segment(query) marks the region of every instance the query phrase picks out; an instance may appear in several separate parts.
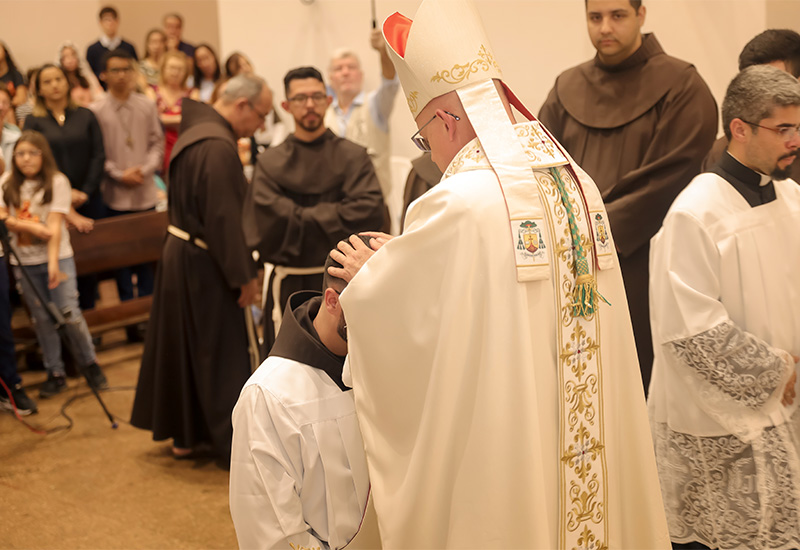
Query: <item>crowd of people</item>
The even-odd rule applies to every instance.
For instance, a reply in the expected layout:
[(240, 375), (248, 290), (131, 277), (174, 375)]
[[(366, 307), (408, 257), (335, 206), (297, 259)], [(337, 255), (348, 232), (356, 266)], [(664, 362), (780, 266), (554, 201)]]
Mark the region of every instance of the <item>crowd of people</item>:
[[(469, 1), (424, 0), (414, 20), (396, 13), (369, 36), (382, 68), (379, 88), (366, 92), (359, 58), (348, 48), (332, 52), (327, 75), (311, 66), (289, 69), (279, 91), (268, 86), (241, 51), (221, 63), (212, 45), (183, 42), (181, 15), (169, 14), (147, 35), (142, 58), (119, 34), (119, 15), (112, 6), (99, 11), (102, 35), (82, 57), (72, 42), (62, 44), (55, 59), (22, 76), (5, 44), (0, 44), (0, 150), (5, 163), (0, 209), (21, 259), (11, 259), (49, 371), (39, 397), (53, 396), (66, 386), (58, 336), (21, 269), (76, 327), (90, 385), (108, 386), (80, 310), (94, 307), (97, 280), (76, 277), (67, 226), (90, 232), (97, 219), (151, 210), (166, 202), (170, 224), (157, 274), (149, 264), (116, 273), (120, 300), (154, 294), (149, 326), (129, 328), (128, 339), (145, 341), (131, 423), (170, 443), (177, 460), (213, 454), (231, 473), (229, 506), (242, 547), (344, 547), (357, 535), (372, 498), (385, 547), (796, 548), (800, 543), (800, 419), (796, 412), (800, 247), (800, 161), (800, 33), (772, 28), (749, 40), (720, 109), (724, 136), (717, 140), (718, 105), (695, 66), (667, 54), (654, 35), (641, 32), (648, 12), (640, 0), (585, 0), (587, 28), (597, 56), (560, 74), (535, 118), (504, 82), (477, 13)], [(419, 129), (411, 139), (424, 154), (413, 162), (406, 187), (403, 232), (392, 237), (384, 198), (391, 192), (389, 120), (400, 87)], [(8, 305), (0, 318), (0, 403), (35, 412), (14, 368)], [(280, 107), (295, 121), (292, 134), (278, 128), (273, 107), (281, 93)], [(260, 331), (250, 307), (263, 291)], [(2, 268), (0, 306), (6, 306), (9, 282)]]

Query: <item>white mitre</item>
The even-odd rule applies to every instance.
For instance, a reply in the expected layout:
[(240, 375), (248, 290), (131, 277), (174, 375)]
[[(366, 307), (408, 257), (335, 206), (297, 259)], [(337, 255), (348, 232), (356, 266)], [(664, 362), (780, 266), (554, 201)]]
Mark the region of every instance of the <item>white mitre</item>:
[(466, 86), (488, 80), (502, 78), (501, 70), (496, 61), (480, 18), (473, 4), (465, 0), (424, 0), (413, 21), (399, 13), (394, 13), (385, 20), (382, 28), (388, 51), (396, 69), (412, 114), (416, 118), (422, 110), (432, 99)]

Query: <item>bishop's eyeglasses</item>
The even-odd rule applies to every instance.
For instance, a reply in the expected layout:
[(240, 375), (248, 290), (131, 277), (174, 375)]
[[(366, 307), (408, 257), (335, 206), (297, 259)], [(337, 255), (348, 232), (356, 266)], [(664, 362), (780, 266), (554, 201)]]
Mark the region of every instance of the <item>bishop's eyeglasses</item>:
[[(421, 127), (419, 129), (411, 138), (412, 142), (423, 152), (431, 152), (430, 144), (427, 139), (421, 136), (420, 133), (423, 129), (437, 118), (437, 115), (434, 115), (430, 120)], [(443, 111), (452, 117), (457, 121), (460, 121), (460, 117), (454, 114), (447, 111)]]
[(741, 119), (745, 123), (752, 126), (766, 129), (776, 133), (785, 141), (787, 142), (800, 134), (800, 125), (795, 126), (791, 125), (785, 125), (775, 128), (761, 125)]

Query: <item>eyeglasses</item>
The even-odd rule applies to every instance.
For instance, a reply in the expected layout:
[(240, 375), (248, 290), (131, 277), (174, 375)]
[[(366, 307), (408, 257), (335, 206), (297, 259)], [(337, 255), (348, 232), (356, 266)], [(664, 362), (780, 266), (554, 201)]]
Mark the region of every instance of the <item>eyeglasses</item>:
[(794, 126), (783, 126), (776, 128), (769, 127), (754, 123), (741, 119), (744, 122), (749, 125), (769, 130), (778, 134), (783, 140), (787, 142), (800, 134), (800, 125)]
[(248, 101), (248, 104), (253, 111), (264, 121), (269, 114), (269, 112), (265, 113), (261, 113), (261, 112), (257, 110), (252, 102)]
[(35, 158), (42, 156), (42, 152), (36, 148), (32, 150), (23, 150), (14, 152), (14, 158), (23, 158), (29, 156)]
[(310, 98), (315, 104), (321, 105), (327, 101), (327, 94), (319, 92), (311, 95), (300, 94), (287, 99), (289, 102), (299, 106), (305, 105)]
[[(430, 144), (427, 139), (421, 136), (420, 133), (423, 129), (437, 118), (437, 115), (434, 115), (431, 119), (420, 128), (411, 138), (412, 142), (417, 146), (417, 148), (424, 152), (431, 152)], [(460, 121), (460, 117), (454, 114), (447, 111), (443, 111), (447, 114), (454, 118), (456, 121)]]

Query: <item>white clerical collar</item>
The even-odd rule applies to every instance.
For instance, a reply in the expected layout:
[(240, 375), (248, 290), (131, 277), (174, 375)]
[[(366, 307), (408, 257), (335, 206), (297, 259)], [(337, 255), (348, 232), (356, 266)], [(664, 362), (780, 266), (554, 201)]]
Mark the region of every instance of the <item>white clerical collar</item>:
[(729, 151), (726, 152), (737, 162), (744, 167), (747, 168), (755, 174), (759, 176), (760, 180), (758, 184), (761, 188), (762, 187), (770, 183), (772, 180), (771, 176), (763, 174), (758, 171), (748, 167), (745, 164)]
[(104, 47), (109, 50), (113, 50), (120, 46), (122, 39), (118, 36), (111, 38), (105, 35), (102, 35), (99, 40)]

